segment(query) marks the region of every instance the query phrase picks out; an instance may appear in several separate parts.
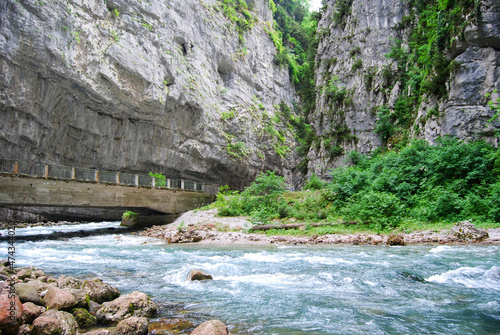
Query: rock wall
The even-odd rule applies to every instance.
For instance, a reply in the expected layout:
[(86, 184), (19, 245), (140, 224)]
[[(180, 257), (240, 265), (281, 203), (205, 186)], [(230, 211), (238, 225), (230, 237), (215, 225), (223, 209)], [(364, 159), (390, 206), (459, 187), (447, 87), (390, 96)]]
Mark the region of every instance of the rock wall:
[[(317, 107), (309, 119), (319, 138), (313, 144), (309, 153), (309, 171), (327, 178), (329, 169), (343, 163), (346, 153), (353, 150), (368, 154), (383, 144), (375, 130), (377, 118), (374, 107), (384, 105), (393, 106), (401, 90), (396, 84), (389, 92), (384, 90), (383, 66), (395, 69), (395, 64), (385, 56), (390, 52), (393, 39), (400, 38), (404, 42), (408, 40), (408, 31), (397, 29), (408, 12), (407, 2), (400, 0), (354, 0), (341, 25), (335, 21), (336, 1), (330, 0), (317, 28), (320, 41), (316, 58), (316, 84), (318, 88)], [(486, 105), (486, 94), (500, 88), (499, 70), (500, 58), (500, 7), (495, 0), (483, 0), (481, 4), (481, 19), (478, 25), (470, 24), (465, 31), (465, 41), (457, 41), (452, 50), (452, 58), (461, 64), (447, 82), (448, 96), (440, 100), (430, 95), (421, 106), (411, 129), (412, 138), (421, 138), (433, 143), (439, 136), (452, 135), (464, 139), (476, 138), (478, 133), (483, 133), (483, 137), (494, 144), (499, 145), (499, 139), (493, 131), (500, 128), (500, 123), (487, 124), (493, 113)], [(432, 116), (426, 114), (437, 104), (440, 113)], [(490, 98), (496, 100), (498, 93), (493, 93)], [(334, 86), (338, 89), (333, 91), (327, 89)]]
[(142, 173), (159, 172), (172, 177), (182, 177), (240, 188), (254, 179), (258, 172), (266, 169), (275, 170), (292, 181), (291, 171), (295, 166), (293, 133), (284, 128), (288, 154), (274, 150), (277, 139), (264, 131), (282, 99), (289, 105), (297, 99), (286, 69), (273, 64), (275, 48), (265, 29), (269, 29), (273, 17), (266, 0), (249, 1), (255, 25), (239, 38), (236, 26), (221, 11), (220, 2), (213, 0), (54, 0), (48, 1), (6, 0), (0, 2), (0, 111), (2, 118), (0, 125), (0, 157), (35, 163), (58, 164)]

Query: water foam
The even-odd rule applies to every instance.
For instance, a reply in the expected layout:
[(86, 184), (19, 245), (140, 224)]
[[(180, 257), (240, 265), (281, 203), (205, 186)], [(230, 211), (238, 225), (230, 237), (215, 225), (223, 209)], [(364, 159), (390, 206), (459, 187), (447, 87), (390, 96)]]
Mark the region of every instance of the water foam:
[(461, 267), (457, 269), (448, 271), (441, 274), (430, 276), (426, 281), (440, 284), (451, 283), (457, 283), (465, 286), (469, 288), (488, 289), (500, 290), (500, 267), (494, 266), (489, 269), (485, 269), (482, 267)]

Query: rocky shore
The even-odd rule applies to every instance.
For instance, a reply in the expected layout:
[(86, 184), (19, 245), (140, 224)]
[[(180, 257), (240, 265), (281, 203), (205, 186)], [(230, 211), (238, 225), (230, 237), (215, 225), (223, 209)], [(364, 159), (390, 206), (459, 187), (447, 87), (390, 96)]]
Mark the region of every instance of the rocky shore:
[(150, 318), (155, 315), (159, 307), (149, 296), (142, 292), (134, 291), (125, 295), (120, 295), (119, 290), (97, 278), (79, 279), (62, 275), (57, 278), (46, 273), (41, 269), (33, 267), (19, 268), (11, 267), (9, 261), (0, 261), (0, 322), (0, 335), (135, 335), (158, 334), (162, 335), (173, 334), (189, 334), (202, 335), (229, 335), (227, 328), (221, 321), (215, 320), (206, 321), (193, 330), (194, 326), (190, 323), (180, 319), (162, 319), (150, 322)]
[(287, 244), (291, 245), (306, 244), (344, 244), (399, 245), (423, 243), (457, 244), (464, 243), (500, 244), (500, 229), (489, 229), (488, 231), (477, 228), (467, 220), (454, 226), (451, 230), (438, 232), (432, 231), (426, 231), (403, 234), (335, 234), (317, 235), (309, 236), (299, 235), (295, 236), (291, 235), (268, 236), (264, 234), (246, 232), (253, 226), (246, 217), (218, 217), (216, 209), (202, 211), (191, 211), (184, 214), (172, 224), (148, 228), (141, 232), (140, 235), (162, 239), (171, 243), (227, 244)]

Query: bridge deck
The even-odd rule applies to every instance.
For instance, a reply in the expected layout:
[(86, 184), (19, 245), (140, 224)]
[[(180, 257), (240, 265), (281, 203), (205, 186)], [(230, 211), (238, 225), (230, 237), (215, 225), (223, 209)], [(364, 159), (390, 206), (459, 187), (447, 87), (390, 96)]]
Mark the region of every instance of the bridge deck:
[(146, 208), (165, 213), (182, 213), (212, 202), (216, 198), (213, 194), (191, 191), (110, 185), (95, 183), (86, 183), (71, 181), (62, 181), (39, 178), (0, 176), (0, 206), (35, 206), (58, 207), (117, 208)]

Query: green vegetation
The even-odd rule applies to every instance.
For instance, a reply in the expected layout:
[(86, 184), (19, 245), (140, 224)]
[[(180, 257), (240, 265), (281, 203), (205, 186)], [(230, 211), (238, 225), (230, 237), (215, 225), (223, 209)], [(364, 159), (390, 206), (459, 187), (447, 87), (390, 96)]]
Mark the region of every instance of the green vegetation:
[(319, 231), (330, 232), (339, 230), (339, 222), (357, 221), (356, 227), (348, 229), (382, 232), (397, 230), (407, 231), (423, 227), (440, 227), (445, 224), (467, 219), (484, 226), (500, 227), (500, 150), (484, 142), (464, 143), (452, 138), (445, 138), (437, 141), (437, 145), (430, 145), (424, 141), (417, 140), (402, 148), (400, 152), (389, 152), (371, 157), (355, 152), (350, 153), (346, 161), (350, 165), (334, 169), (331, 174), (333, 181), (326, 183), (313, 174), (301, 192), (287, 192), (284, 178), (268, 171), (259, 175), (253, 184), (240, 193), (224, 188), (219, 193), (216, 201), (212, 206), (218, 208), (221, 216), (249, 215), (254, 223), (260, 224), (279, 219), (286, 221), (290, 218), (308, 222), (323, 221), (337, 226), (331, 227), (312, 227), (307, 231)]
[(156, 187), (166, 187), (166, 176), (160, 173), (154, 173), (150, 172), (149, 175), (150, 176), (154, 178)]
[(399, 39), (394, 39), (391, 52), (386, 56), (397, 65), (397, 71), (392, 71), (389, 66), (384, 69), (382, 74), (386, 82), (385, 88), (386, 92), (390, 92), (394, 85), (399, 84), (400, 94), (393, 108), (390, 109), (384, 106), (378, 112), (379, 133), (385, 144), (394, 144), (393, 141), (399, 142), (399, 146), (407, 144), (410, 137), (409, 131), (415, 120), (419, 106), (430, 94), (440, 99), (447, 95), (446, 84), (452, 72), (461, 65), (450, 58), (450, 49), (457, 39), (463, 39), (465, 28), (480, 16), (479, 7), (480, 1), (472, 0), (412, 0), (408, 1), (409, 9), (409, 15), (404, 17), (396, 29), (407, 29), (409, 36), (407, 44)]
[(254, 8), (250, 8), (245, 0), (219, 0), (218, 3), (217, 10), (221, 11), (225, 17), (231, 21), (235, 26), (239, 36), (239, 43), (244, 46), (244, 39), (243, 35), (246, 31), (250, 30), (257, 21), (257, 17), (251, 12)]
[(127, 220), (131, 219), (133, 220), (137, 218), (139, 214), (135, 212), (131, 211), (127, 211), (123, 213), (122, 218), (123, 220)]

